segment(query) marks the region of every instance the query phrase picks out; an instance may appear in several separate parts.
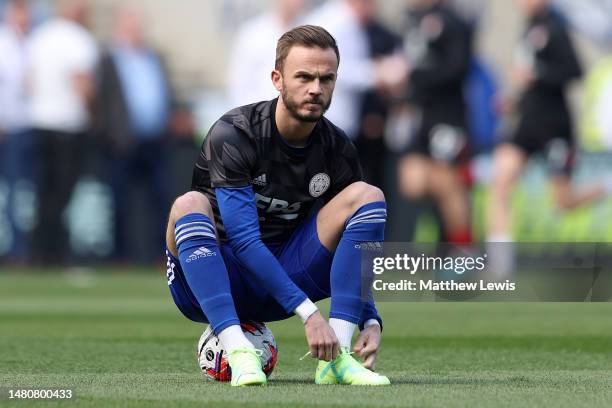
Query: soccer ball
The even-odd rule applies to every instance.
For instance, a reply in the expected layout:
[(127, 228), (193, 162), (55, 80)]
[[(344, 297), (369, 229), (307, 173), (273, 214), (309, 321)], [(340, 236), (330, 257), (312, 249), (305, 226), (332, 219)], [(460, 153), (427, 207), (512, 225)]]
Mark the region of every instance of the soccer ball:
[[(201, 336), (197, 346), (196, 355), (199, 365), (204, 375), (208, 379), (218, 381), (231, 381), (231, 369), (228, 363), (227, 354), (216, 335), (209, 325)], [(262, 351), (261, 359), (263, 370), (268, 378), (276, 365), (278, 349), (272, 331), (263, 323), (251, 321), (245, 321), (240, 323), (242, 330), (249, 341), (258, 349)]]

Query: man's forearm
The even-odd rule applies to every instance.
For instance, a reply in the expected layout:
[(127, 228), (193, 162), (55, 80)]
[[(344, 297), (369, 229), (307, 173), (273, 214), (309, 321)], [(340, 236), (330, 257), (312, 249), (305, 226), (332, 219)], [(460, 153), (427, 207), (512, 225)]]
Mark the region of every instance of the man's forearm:
[(293, 282), (277, 259), (264, 244), (261, 240), (256, 206), (254, 202), (254, 194), (251, 187), (241, 188), (216, 188), (216, 194), (222, 219), (232, 248), (236, 257), (243, 263), (256, 279), (260, 286), (267, 290), (284, 309), (287, 313), (296, 312), (304, 321), (313, 311), (313, 305), (301, 289)]
[(232, 243), (232, 248), (235, 249), (235, 255), (247, 268), (255, 277), (259, 285), (268, 291), (279, 303), (287, 313), (292, 312), (308, 298), (305, 294), (289, 277), (278, 261), (260, 239), (255, 239), (248, 243)]

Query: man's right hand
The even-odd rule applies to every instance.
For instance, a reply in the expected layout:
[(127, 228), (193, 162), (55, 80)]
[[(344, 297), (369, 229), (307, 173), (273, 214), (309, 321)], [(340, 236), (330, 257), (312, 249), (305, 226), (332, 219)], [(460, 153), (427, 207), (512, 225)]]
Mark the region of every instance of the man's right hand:
[(304, 324), (307, 341), (310, 349), (311, 356), (320, 360), (330, 361), (336, 358), (339, 352), (339, 342), (333, 330), (328, 323), (322, 316), (319, 310), (317, 311), (308, 318)]

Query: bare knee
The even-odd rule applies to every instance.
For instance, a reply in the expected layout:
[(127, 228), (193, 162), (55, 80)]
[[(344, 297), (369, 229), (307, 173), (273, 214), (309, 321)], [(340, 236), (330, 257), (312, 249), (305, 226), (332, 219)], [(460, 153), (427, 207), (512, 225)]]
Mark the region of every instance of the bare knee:
[(199, 213), (204, 214), (210, 217), (212, 216), (212, 207), (207, 197), (202, 193), (195, 191), (190, 191), (178, 197), (173, 204), (171, 212), (171, 217), (175, 221), (188, 214), (195, 213)]
[(449, 165), (440, 163), (430, 167), (430, 171), (428, 179), (428, 184), (431, 195), (438, 200), (442, 200), (447, 197), (451, 197), (457, 194), (465, 194), (467, 192), (457, 172), (458, 171)]
[(178, 197), (173, 204), (170, 214), (168, 225), (166, 231), (166, 244), (170, 252), (176, 257), (178, 253), (175, 241), (175, 224), (179, 219), (188, 214), (198, 213), (207, 215), (208, 217), (212, 219), (212, 208), (208, 199), (201, 193), (195, 191), (191, 191)]
[(352, 184), (345, 188), (342, 193), (345, 195), (346, 203), (350, 207), (351, 211), (355, 211), (364, 205), (374, 202), (385, 201), (384, 193), (377, 187), (360, 181)]
[(407, 198), (413, 200), (417, 200), (425, 197), (428, 193), (426, 178), (428, 173), (428, 165), (427, 160), (422, 158), (410, 156), (401, 160), (398, 166), (398, 189), (401, 194)]
[(407, 178), (401, 180), (399, 188), (400, 192), (409, 200), (418, 200), (426, 196), (428, 192), (425, 183), (419, 182), (421, 181), (410, 180)]

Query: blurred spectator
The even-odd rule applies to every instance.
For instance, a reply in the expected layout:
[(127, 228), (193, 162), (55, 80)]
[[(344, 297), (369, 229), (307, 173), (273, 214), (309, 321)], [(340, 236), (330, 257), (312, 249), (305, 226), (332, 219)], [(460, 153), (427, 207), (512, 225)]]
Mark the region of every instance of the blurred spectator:
[[(143, 16), (137, 9), (125, 8), (117, 12), (114, 28), (114, 40), (101, 59), (98, 76), (98, 94), (96, 104), (96, 130), (101, 141), (109, 165), (108, 172), (114, 195), (116, 215), (115, 219), (116, 257), (122, 260), (134, 260), (136, 241), (142, 241), (143, 237), (153, 237), (155, 241), (148, 245), (142, 260), (154, 260), (159, 246), (163, 244), (164, 222), (169, 203), (167, 168), (164, 150), (169, 130), (172, 101), (172, 94), (167, 71), (161, 56), (147, 41), (144, 30)], [(133, 219), (137, 214), (132, 212), (131, 190), (140, 182), (144, 183), (148, 199), (146, 207), (153, 210), (144, 228), (154, 226), (150, 234), (139, 232), (137, 236), (133, 235)]]
[(61, 0), (58, 4), (58, 16), (41, 25), (32, 35), (27, 54), (30, 70), (30, 88), (29, 111), (31, 123), (39, 147), (41, 170), (39, 193), (39, 221), (35, 237), (35, 245), (41, 262), (61, 262), (66, 260), (69, 250), (69, 244), (63, 216), (63, 211), (70, 199), (72, 191), (81, 169), (85, 137), (90, 125), (90, 104), (92, 97), (92, 74), (97, 58), (97, 49), (95, 41), (85, 27), (88, 10), (88, 4), (82, 0)]
[[(365, 91), (361, 98), (360, 123), (358, 136), (356, 144), (360, 157), (366, 180), (370, 183), (382, 188), (384, 180), (384, 158), (387, 152), (383, 137), (390, 108), (394, 95), (386, 89), (374, 88)], [(376, 60), (394, 55), (401, 50), (401, 39), (381, 22), (376, 16), (377, 5), (375, 0), (364, 0), (361, 16), (369, 47), (369, 54), (372, 59)]]
[(498, 107), (499, 85), (495, 74), (490, 66), (482, 60), (478, 58), (474, 58), (471, 63), (468, 77), (464, 89), (468, 112), (468, 119), (472, 153), (475, 155), (486, 153), (490, 153), (495, 144), (501, 115)]
[(297, 25), (306, 0), (275, 0), (271, 10), (246, 22), (238, 31), (235, 42), (232, 47), (228, 72), (227, 85), (229, 100), (232, 107), (245, 105), (256, 102), (275, 98), (278, 94), (271, 81), (271, 73), (274, 68), (274, 63), (276, 52), (276, 44), (281, 35)]
[[(516, 110), (517, 119), (515, 127), (508, 136), (495, 150), (493, 178), (488, 210), (489, 221), (488, 228), (488, 242), (511, 242), (511, 193), (523, 170), (529, 157), (536, 153), (544, 154), (549, 171), (554, 201), (562, 209), (566, 210), (575, 208), (603, 197), (606, 192), (605, 186), (592, 186), (580, 191), (575, 190), (570, 181), (575, 162), (576, 146), (571, 118), (565, 93), (568, 84), (581, 76), (582, 71), (564, 21), (550, 6), (548, 0), (520, 0), (519, 4), (527, 22), (517, 55), (514, 73), (514, 78), (521, 93)], [(490, 259), (498, 273), (503, 275), (512, 269), (512, 257), (510, 246), (504, 252), (497, 251), (497, 256)]]
[(406, 155), (399, 164), (399, 187), (402, 194), (411, 199), (432, 198), (439, 208), (443, 223), (445, 241), (453, 243), (468, 243), (472, 241), (468, 189), (469, 180), (466, 174), (469, 157), (469, 138), (466, 121), (466, 106), (463, 90), (472, 57), (472, 29), (457, 13), (442, 0), (414, 0), (407, 19), (404, 41), (411, 66), (407, 98), (417, 125)]
[(8, 187), (7, 210), (10, 226), (10, 233), (7, 238), (12, 243), (8, 254), (17, 261), (25, 261), (30, 244), (26, 235), (28, 225), (23, 222), (20, 209), (27, 205), (21, 199), (27, 194), (33, 195), (33, 166), (30, 159), (35, 155), (32, 136), (29, 127), (26, 99), (26, 41), (30, 24), (30, 10), (28, 2), (24, 0), (13, 0), (8, 2), (4, 11), (5, 21), (0, 27), (0, 175), (6, 178)]
[(197, 133), (195, 119), (190, 105), (185, 104), (178, 104), (174, 109), (170, 126), (171, 130), (171, 136), (169, 146), (169, 171), (170, 181), (169, 186), (170, 190), (169, 197), (178, 197), (191, 189), (191, 180), (193, 173), (194, 163), (200, 151), (200, 147), (196, 142), (196, 135)]
[(391, 86), (399, 83), (404, 71), (404, 66), (399, 58), (387, 58), (376, 62), (371, 58), (370, 47), (365, 25), (370, 18), (372, 5), (371, 0), (337, 0), (327, 2), (315, 10), (305, 19), (307, 23), (320, 25), (330, 32), (336, 40), (340, 51), (341, 58), (334, 93), (334, 98), (330, 108), (326, 115), (333, 123), (343, 129), (352, 140), (356, 139), (359, 131), (360, 123), (360, 112), (363, 92), (370, 90), (378, 86)]

